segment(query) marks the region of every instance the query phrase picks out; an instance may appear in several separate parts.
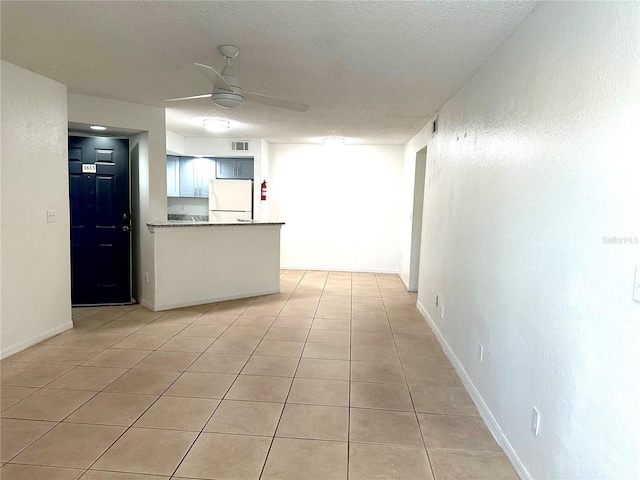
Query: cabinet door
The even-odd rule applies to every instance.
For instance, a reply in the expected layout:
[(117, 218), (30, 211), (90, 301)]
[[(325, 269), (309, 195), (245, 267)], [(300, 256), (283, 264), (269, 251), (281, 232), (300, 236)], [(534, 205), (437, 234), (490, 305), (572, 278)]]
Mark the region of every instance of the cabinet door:
[(254, 180), (254, 159), (238, 159), (237, 162), (236, 174), (236, 178), (241, 179), (249, 179)]
[(196, 183), (197, 176), (195, 159), (192, 157), (179, 157), (179, 193), (180, 197), (196, 197), (198, 185)]
[(208, 158), (198, 158), (196, 167), (198, 174), (198, 196), (204, 198), (208, 198), (209, 192), (210, 181), (216, 178), (216, 164), (215, 160)]
[(216, 178), (223, 179), (232, 179), (236, 178), (236, 159), (229, 159), (219, 158), (216, 159), (217, 169), (217, 173)]
[(167, 155), (167, 197), (179, 197), (179, 157), (170, 155)]

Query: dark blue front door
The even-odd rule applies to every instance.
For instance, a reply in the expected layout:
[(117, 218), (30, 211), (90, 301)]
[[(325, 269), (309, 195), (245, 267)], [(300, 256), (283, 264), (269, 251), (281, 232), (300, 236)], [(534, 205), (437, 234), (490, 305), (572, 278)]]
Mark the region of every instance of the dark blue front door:
[(114, 304), (131, 303), (130, 247), (131, 241), (130, 224), (129, 163), (128, 140), (99, 137), (69, 137), (69, 179), (70, 201), (72, 305)]

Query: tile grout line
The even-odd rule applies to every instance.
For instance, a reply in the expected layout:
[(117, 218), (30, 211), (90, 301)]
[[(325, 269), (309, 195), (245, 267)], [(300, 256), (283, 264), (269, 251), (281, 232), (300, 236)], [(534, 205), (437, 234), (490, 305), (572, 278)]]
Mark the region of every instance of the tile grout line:
[[(247, 359), (236, 375), (234, 381), (233, 380), (222, 396), (218, 404), (208, 418), (189, 446), (187, 450), (178, 463), (169, 478), (173, 478), (176, 474), (180, 467), (195, 445), (204, 432), (204, 430), (215, 414), (229, 392), (240, 376), (241, 372), (246, 366), (255, 351), (266, 334), (266, 331), (259, 341), (256, 345), (253, 350), (249, 355)], [(210, 348), (229, 328), (235, 324), (235, 323), (249, 307), (254, 304), (259, 297), (255, 297), (253, 301), (247, 305), (247, 306), (234, 321), (234, 322), (227, 326), (223, 331), (208, 348)], [(205, 351), (197, 358), (200, 358), (206, 351)]]
[[(179, 374), (157, 397), (131, 424), (125, 428), (121, 435), (104, 450), (86, 470), (87, 471), (92, 468), (128, 431), (132, 429), (134, 424), (156, 404), (159, 400), (175, 383), (186, 371), (186, 369)], [(124, 373), (127, 373), (133, 369), (140, 363), (154, 352), (158, 351), (159, 348), (173, 338), (178, 335), (178, 333), (186, 328), (185, 326), (183, 329), (177, 332), (166, 341), (159, 346), (129, 369)], [(189, 368), (197, 359), (201, 357), (204, 352), (203, 352), (195, 358), (186, 368)], [(210, 309), (204, 312), (194, 320), (194, 322), (203, 315), (213, 308), (212, 306)], [(150, 323), (154, 323), (159, 318), (165, 315), (166, 313), (149, 322)], [(104, 388), (105, 389), (116, 381), (116, 379)], [(112, 392), (115, 393), (123, 393), (121, 392)]]
[[(160, 345), (150, 352), (131, 367), (125, 369), (125, 371), (115, 379), (106, 385), (100, 390), (96, 391), (65, 389), (48, 389), (51, 390), (76, 391), (81, 391), (93, 393), (93, 395), (71, 412), (59, 421), (51, 421), (57, 424), (39, 436), (4, 463), (9, 463), (28, 448), (30, 447), (44, 436), (59, 426), (63, 423), (75, 425), (96, 425), (120, 427), (125, 427), (124, 431), (94, 460), (85, 471), (86, 473), (95, 463), (99, 461), (110, 448), (131, 429), (136, 422), (150, 409), (155, 405), (158, 401), (188, 369), (194, 363), (204, 354), (206, 350), (202, 352), (182, 371), (178, 377), (168, 385), (146, 409), (141, 413), (136, 418), (130, 425), (113, 425), (93, 424), (77, 422), (64, 422), (71, 416), (101, 393), (111, 393), (104, 391), (110, 386), (127, 373), (133, 369), (145, 359), (153, 353), (159, 350), (159, 348), (175, 337), (182, 331), (216, 306), (217, 304), (194, 318), (194, 320), (188, 324)], [(82, 363), (77, 365), (73, 365), (72, 369), (53, 379), (13, 405), (16, 405), (37, 392), (44, 389), (49, 385), (67, 374), (84, 365), (85, 362), (90, 360), (101, 353), (113, 347), (113, 345), (106, 347), (95, 355), (89, 358)], [(119, 319), (123, 316), (137, 309), (132, 307), (132, 309), (112, 319), (93, 330), (86, 333), (92, 332)], [(170, 312), (168, 311), (147, 323), (151, 324)], [(127, 335), (117, 342), (117, 343), (134, 334), (137, 330)], [(111, 392), (118, 394), (134, 394), (130, 392)], [(223, 333), (232, 325), (229, 325), (221, 332)], [(97, 368), (119, 368), (117, 367), (94, 367)], [(156, 396), (152, 394), (138, 394), (143, 395)], [(211, 343), (213, 344), (222, 334)], [(174, 370), (160, 370), (163, 371), (176, 371)], [(25, 363), (36, 363), (34, 362), (22, 362)], [(29, 420), (31, 419), (18, 419), (21, 420)], [(66, 346), (66, 344), (62, 344), (61, 346)], [(5, 418), (13, 418), (11, 417), (2, 417)], [(196, 397), (188, 397), (191, 398), (198, 398)], [(37, 420), (30, 420), (33, 421), (39, 421)], [(230, 386), (227, 391), (231, 388)], [(212, 413), (210, 417), (214, 414)]]
[[(128, 371), (128, 369), (120, 375), (101, 390), (97, 391), (61, 389), (54, 389), (50, 388), (49, 390), (78, 391), (91, 392), (93, 395), (62, 419), (58, 421), (54, 420), (50, 421), (56, 423), (53, 427), (43, 433), (23, 448), (4, 463), (8, 464), (27, 449), (35, 444), (40, 439), (63, 423), (66, 419), (92, 400), (105, 389)], [(73, 365), (73, 368), (50, 381), (11, 406), (6, 409), (6, 410), (18, 404), (40, 391), (45, 389), (49, 385), (81, 366), (82, 364)], [(13, 417), (1, 417), (1, 418), (21, 420), (38, 421), (48, 421), (50, 420), (44, 420), (24, 419)], [(136, 309), (134, 308), (116, 317), (102, 325), (107, 324)], [(110, 347), (107, 347), (96, 355), (97, 355)], [(84, 361), (87, 361), (94, 357), (94, 356)], [(25, 363), (33, 363), (31, 362), (22, 362)], [(46, 364), (38, 364), (41, 365), (48, 365)], [(72, 422), (66, 422), (69, 423), (76, 423)]]
[[(414, 416), (418, 427), (429, 466), (431, 473), (433, 479), (437, 479), (436, 478), (432, 463), (427, 447), (426, 442), (424, 435), (420, 426), (420, 422), (415, 407), (413, 396), (407, 380), (404, 365), (399, 354), (398, 347), (393, 329), (390, 325), (392, 331), (391, 335), (393, 339), (395, 349), (399, 359), (401, 368), (405, 379), (405, 385), (409, 393), (413, 409)], [(382, 298), (383, 305), (388, 318), (387, 306), (384, 300), (384, 296)]]
[[(64, 422), (70, 424), (81, 425), (101, 425), (103, 424), (92, 424), (76, 422), (66, 422), (64, 421), (96, 397), (101, 393), (132, 394), (131, 392), (126, 393), (124, 392), (105, 392), (106, 389), (124, 375), (133, 369), (140, 363), (154, 352), (158, 351), (159, 348), (173, 338), (178, 335), (179, 331), (178, 331), (164, 343), (149, 352), (150, 353), (141, 359), (131, 367), (127, 368), (120, 376), (98, 391), (90, 398), (76, 409), (65, 417), (54, 427), (51, 430)], [(132, 428), (135, 423), (154, 405), (155, 405), (164, 394), (182, 375), (187, 370), (185, 370), (159, 394), (155, 400), (141, 413), (131, 425), (103, 425), (106, 426), (124, 427), (125, 429), (104, 451), (103, 453), (99, 455), (97, 459), (93, 462), (90, 465), (86, 470), (87, 471), (100, 460), (109, 449)], [(119, 317), (117, 317), (103, 325), (103, 326), (116, 320), (130, 312), (127, 312)], [(199, 356), (194, 359), (189, 365), (190, 366), (205, 352), (202, 352)], [(166, 313), (156, 318), (148, 324), (154, 323), (157, 319), (163, 317), (167, 312)], [(135, 331), (121, 339), (123, 340), (136, 332)], [(201, 317), (205, 312), (195, 318), (194, 321)], [(137, 394), (140, 395), (156, 396), (152, 394)], [(95, 367), (98, 368), (114, 368), (112, 367)], [(106, 347), (103, 351), (107, 350), (112, 347)], [(83, 365), (84, 364), (76, 365), (76, 368)], [(74, 370), (75, 368), (64, 374), (64, 375)], [(46, 385), (50, 385), (54, 380)], [(174, 370), (165, 370), (168, 371), (176, 371)], [(96, 356), (86, 360), (87, 361)], [(187, 327), (184, 327), (181, 331)], [(129, 311), (136, 310), (133, 309)]]
[[(85, 468), (81, 467), (86, 473), (116, 442), (120, 440), (124, 434), (132, 428), (134, 428), (134, 424), (152, 408), (161, 397), (164, 397), (167, 392), (187, 371), (196, 362), (204, 355), (211, 346), (227, 332), (230, 327), (235, 325), (238, 320), (244, 315), (249, 307), (257, 302), (260, 296), (254, 298), (252, 302), (245, 307), (241, 314), (236, 317), (231, 324), (226, 325), (221, 334), (214, 338), (210, 345), (204, 351), (192, 353), (199, 353), (184, 369), (179, 371), (178, 377), (169, 384), (157, 397), (135, 420), (132, 424), (126, 427), (121, 435), (109, 446), (105, 450), (89, 467)], [(161, 351), (160, 348), (168, 342), (178, 337), (180, 332), (187, 328), (218, 305), (216, 304), (206, 311), (195, 317), (193, 321), (187, 324), (180, 330), (172, 335), (164, 342), (151, 351), (136, 363), (129, 368), (125, 368), (123, 373), (106, 385), (100, 390), (96, 392), (90, 392), (95, 394), (63, 419), (56, 422), (57, 424), (51, 429), (44, 433), (30, 444), (22, 449), (17, 455), (27, 449), (45, 435), (62, 423), (69, 423), (76, 424), (76, 422), (65, 422), (68, 418), (98, 395), (103, 392), (111, 385), (128, 372), (132, 370), (154, 352)], [(349, 478), (349, 471), (350, 461), (349, 457), (351, 440), (350, 435), (351, 391), (352, 384), (358, 382), (353, 382), (351, 366), (353, 365), (352, 353), (353, 349), (352, 339), (353, 329), (353, 284), (353, 274), (350, 274), (350, 283), (351, 287), (349, 318), (349, 368), (348, 380), (349, 386), (348, 397), (347, 454), (347, 478)], [(240, 369), (222, 397), (197, 434), (175, 469), (173, 473), (174, 476), (202, 434), (204, 430), (215, 414), (224, 400), (224, 398), (240, 376), (250, 360), (254, 356), (257, 349), (273, 326), (274, 320), (268, 327), (265, 332), (260, 338), (258, 343)], [(277, 431), (283, 417), (294, 382), (297, 377), (297, 373), (302, 359), (302, 353), (298, 358), (296, 367), (285, 399), (283, 404), (283, 408), (278, 419), (276, 429), (271, 437), (271, 443), (263, 464), (260, 475), (263, 475), (271, 449), (275, 440)], [(313, 316), (311, 326), (307, 330), (306, 336), (304, 342), (305, 347), (308, 343), (308, 339), (311, 335), (312, 327), (321, 305), (322, 299), (330, 280), (330, 272), (325, 276), (323, 286)], [(387, 324), (389, 325), (394, 342), (394, 347), (396, 354), (399, 354), (399, 348), (389, 320), (388, 306), (382, 293), (378, 276), (374, 274), (376, 283), (384, 309)], [(61, 377), (75, 370), (80, 366), (89, 367), (83, 364), (73, 365), (70, 370), (55, 378), (43, 386), (38, 388), (24, 398), (27, 398), (38, 391), (45, 388), (50, 389), (49, 385), (57, 380)], [(404, 364), (400, 362), (406, 387), (409, 391), (414, 414), (418, 423), (418, 428), (420, 428), (419, 421), (417, 418), (417, 412), (413, 400), (413, 396), (407, 382), (406, 375), (404, 368)], [(302, 280), (308, 272), (304, 273), (297, 282), (295, 287), (288, 296), (275, 318), (277, 319), (280, 314), (292, 297), (295, 290), (302, 282)], [(87, 332), (88, 333), (106, 326), (113, 322), (117, 321), (123, 316), (135, 310), (135, 308), (113, 319), (91, 331)], [(429, 462), (432, 474), (434, 474), (427, 450), (424, 436), (421, 429), (422, 442)], [(169, 430), (188, 432), (196, 432), (193, 430), (185, 430), (170, 428)], [(126, 335), (121, 341), (137, 332), (137, 330)], [(151, 427), (135, 427), (140, 429), (155, 430)], [(102, 352), (113, 348), (113, 344), (103, 349)], [(394, 445), (385, 443), (371, 443), (374, 445)], [(153, 323), (167, 313), (166, 313), (148, 323)], [(115, 368), (113, 367), (108, 367), (96, 366), (96, 368)], [(185, 398), (203, 398), (201, 397), (182, 397)], [(278, 355), (267, 355), (280, 358)], [(370, 382), (383, 384), (386, 382)], [(175, 350), (165, 350), (172, 353)], [(297, 439), (299, 437), (285, 437)], [(143, 370), (156, 370), (154, 369), (140, 369)], [(493, 453), (499, 454), (499, 452), (486, 452)], [(262, 436), (260, 435), (250, 435), (251, 436)], [(370, 443), (368, 442), (357, 442), (360, 443)], [(15, 403), (20, 403), (23, 399)], [(69, 467), (60, 467), (63, 468), (71, 468)], [(456, 451), (459, 449), (451, 449)], [(90, 359), (84, 361), (86, 362), (90, 360)], [(461, 415), (466, 417), (468, 415)], [(241, 402), (242, 400), (237, 400)]]
[(353, 273), (350, 276), (350, 307), (349, 330), (349, 370), (348, 409), (347, 436), (347, 480), (349, 480), (350, 468), (351, 439), (350, 435), (351, 429), (351, 412), (352, 408), (351, 406), (352, 372), (352, 345), (353, 323)]
[[(305, 340), (302, 351), (298, 360), (287, 394), (284, 400), (282, 409), (272, 436), (267, 453), (263, 462), (258, 479), (262, 478), (272, 448), (275, 441), (277, 431), (285, 411), (288, 399), (299, 367), (306, 344), (306, 340), (310, 334), (311, 328), (309, 328)], [(307, 272), (305, 271), (293, 290), (289, 298), (292, 296), (295, 289), (299, 286)], [(319, 304), (316, 307), (316, 313)], [(314, 313), (314, 319), (315, 317), (315, 311)]]

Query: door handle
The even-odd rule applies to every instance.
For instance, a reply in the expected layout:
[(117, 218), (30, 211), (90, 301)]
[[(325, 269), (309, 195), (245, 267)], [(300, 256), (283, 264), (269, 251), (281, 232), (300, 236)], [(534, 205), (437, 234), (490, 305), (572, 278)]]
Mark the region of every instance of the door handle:
[(124, 225), (123, 227), (122, 225), (122, 230), (126, 232), (130, 230), (130, 227), (126, 225)]

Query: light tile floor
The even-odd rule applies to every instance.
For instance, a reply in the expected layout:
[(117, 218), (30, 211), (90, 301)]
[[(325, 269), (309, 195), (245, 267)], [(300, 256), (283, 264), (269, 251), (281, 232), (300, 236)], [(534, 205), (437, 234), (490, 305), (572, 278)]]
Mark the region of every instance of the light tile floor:
[(407, 292), (398, 275), (286, 270), (281, 273), (281, 294), (153, 313), (140, 306), (74, 308), (74, 328), (2, 361), (1, 476), (3, 480), (22, 479), (145, 480), (174, 478), (225, 479), (466, 479), (470, 478), (509, 479), (518, 477), (487, 429), (456, 374), (415, 306), (416, 296)]

